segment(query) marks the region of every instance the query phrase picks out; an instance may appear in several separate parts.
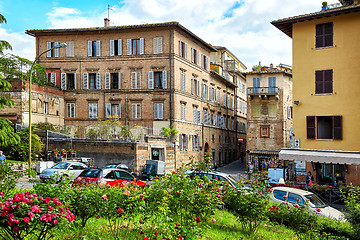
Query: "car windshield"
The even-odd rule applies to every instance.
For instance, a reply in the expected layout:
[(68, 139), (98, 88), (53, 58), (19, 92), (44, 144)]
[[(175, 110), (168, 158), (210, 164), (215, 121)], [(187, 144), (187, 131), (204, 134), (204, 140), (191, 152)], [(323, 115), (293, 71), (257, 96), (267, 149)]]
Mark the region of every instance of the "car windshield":
[(152, 166), (153, 165), (148, 164), (150, 165), (146, 165), (145, 170), (145, 172), (151, 172)]
[(229, 181), (235, 188), (238, 187), (238, 186), (235, 179), (231, 176), (228, 176), (228, 179)]
[(54, 169), (67, 169), (69, 167), (70, 163), (66, 162), (61, 162), (57, 164), (52, 167)]
[(309, 201), (310, 208), (311, 207), (319, 207), (319, 208), (327, 206), (314, 194), (309, 194), (311, 195), (305, 195), (306, 199), (310, 200)]
[(101, 178), (102, 176), (102, 171), (101, 169), (97, 169), (90, 168), (85, 170), (78, 176), (82, 177), (97, 178)]

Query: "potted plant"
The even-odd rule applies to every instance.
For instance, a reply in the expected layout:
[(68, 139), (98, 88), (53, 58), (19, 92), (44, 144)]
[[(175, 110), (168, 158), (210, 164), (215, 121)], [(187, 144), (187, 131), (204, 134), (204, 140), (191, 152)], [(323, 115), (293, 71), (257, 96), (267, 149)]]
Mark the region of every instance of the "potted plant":
[(322, 3), (322, 10), (327, 10), (327, 2), (325, 1), (323, 2)]

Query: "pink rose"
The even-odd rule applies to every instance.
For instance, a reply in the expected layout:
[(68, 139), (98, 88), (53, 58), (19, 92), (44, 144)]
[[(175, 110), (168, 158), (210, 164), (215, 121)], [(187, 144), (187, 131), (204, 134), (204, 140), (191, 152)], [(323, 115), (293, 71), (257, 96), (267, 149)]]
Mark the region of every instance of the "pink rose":
[(104, 195), (100, 198), (106, 200), (107, 200), (107, 196), (105, 195)]
[(28, 217), (24, 217), (24, 221), (25, 223), (29, 223), (30, 222), (30, 218)]
[(119, 207), (118, 210), (118, 211), (120, 214), (124, 213), (124, 209), (123, 209)]
[(297, 204), (294, 205), (295, 208), (299, 208), (299, 205)]
[(216, 223), (216, 220), (214, 219), (211, 220), (213, 221), (211, 222)]
[(317, 212), (321, 212), (321, 209), (319, 208), (316, 209)]
[(125, 190), (123, 194), (123, 196), (129, 196), (130, 195), (130, 191), (126, 190)]

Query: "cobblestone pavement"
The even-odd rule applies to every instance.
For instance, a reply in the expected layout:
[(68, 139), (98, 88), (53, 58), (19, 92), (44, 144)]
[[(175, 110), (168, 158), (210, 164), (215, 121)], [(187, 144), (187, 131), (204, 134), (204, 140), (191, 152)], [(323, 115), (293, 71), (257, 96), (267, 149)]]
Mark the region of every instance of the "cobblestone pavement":
[(248, 178), (247, 172), (246, 174), (245, 171), (245, 161), (242, 162), (240, 159), (221, 167), (217, 169), (220, 171), (229, 174), (236, 180), (247, 180)]

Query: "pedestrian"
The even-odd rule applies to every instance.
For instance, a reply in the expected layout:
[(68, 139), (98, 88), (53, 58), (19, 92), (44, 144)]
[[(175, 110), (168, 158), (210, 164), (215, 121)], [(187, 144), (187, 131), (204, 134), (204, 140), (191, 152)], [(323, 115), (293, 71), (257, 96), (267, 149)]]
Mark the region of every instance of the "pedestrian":
[(214, 171), (217, 171), (217, 165), (215, 161), (214, 164)]
[(313, 184), (314, 179), (310, 171), (309, 171), (307, 176), (306, 177), (306, 186), (310, 186), (310, 188)]
[(4, 164), (6, 160), (5, 154), (4, 156), (3, 151), (0, 150), (0, 164)]

